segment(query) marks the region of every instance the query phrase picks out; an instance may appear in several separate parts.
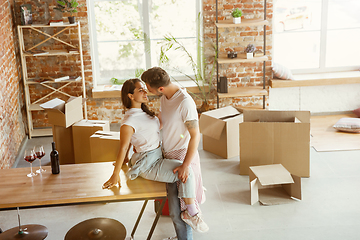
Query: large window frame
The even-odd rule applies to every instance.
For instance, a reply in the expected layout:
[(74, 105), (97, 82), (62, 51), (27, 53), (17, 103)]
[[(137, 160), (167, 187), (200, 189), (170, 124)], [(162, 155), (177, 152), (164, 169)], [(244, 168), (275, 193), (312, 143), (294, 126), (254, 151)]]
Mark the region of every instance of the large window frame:
[[(326, 50), (328, 42), (328, 35), (330, 31), (337, 30), (359, 30), (360, 27), (352, 27), (337, 29), (328, 29), (329, 5), (329, 0), (321, 0), (321, 13), (320, 32), (317, 30), (303, 30), (297, 33), (304, 33), (319, 32), (320, 37), (319, 46), (320, 46), (318, 64), (319, 62), (319, 67), (310, 68), (292, 69), (292, 73), (297, 74), (325, 73), (334, 72), (354, 71), (359, 70), (359, 66), (356, 62), (352, 65), (344, 66), (340, 66), (326, 67), (326, 60), (327, 54)], [(277, 54), (275, 47), (273, 50), (273, 61), (277, 62), (276, 54)], [(288, 32), (276, 33), (275, 28), (273, 32), (273, 37), (277, 34), (285, 35)], [(274, 20), (276, 15), (275, 7), (277, 3), (274, 3)], [(276, 24), (274, 21), (273, 23), (274, 29)], [(276, 44), (274, 38), (273, 40), (274, 45)], [(290, 55), (289, 57), (298, 57)]]
[[(105, 83), (100, 81), (100, 73), (98, 48), (97, 33), (96, 29), (95, 8), (95, 2), (100, 2), (123, 1), (121, 0), (88, 0), (89, 5), (88, 11), (90, 39), (90, 44), (92, 60), (93, 84), (94, 88), (102, 87), (104, 85), (109, 85), (112, 83)], [(143, 40), (144, 48), (148, 50), (145, 53), (145, 59), (146, 69), (153, 67), (152, 65), (151, 50), (151, 41), (160, 41), (160, 38), (152, 38), (150, 32), (150, 20), (149, 14), (150, 8), (148, 0), (138, 0), (143, 2), (142, 15), (142, 20), (144, 35), (144, 42)], [(202, 0), (195, 0), (194, 2), (195, 6), (196, 14), (196, 19), (201, 12), (202, 6)], [(196, 34), (193, 38), (198, 43), (198, 36), (201, 36), (202, 28), (202, 22), (199, 30), (198, 24), (194, 22), (196, 29)], [(180, 81), (188, 79), (184, 76), (172, 76), (172, 78)], [(183, 38), (177, 38), (180, 40)]]

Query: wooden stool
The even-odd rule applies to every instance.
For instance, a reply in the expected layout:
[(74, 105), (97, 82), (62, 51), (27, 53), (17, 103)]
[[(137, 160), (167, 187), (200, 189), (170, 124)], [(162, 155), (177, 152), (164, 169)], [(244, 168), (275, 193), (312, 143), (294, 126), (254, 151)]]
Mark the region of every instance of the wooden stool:
[(123, 224), (116, 220), (108, 218), (93, 218), (79, 223), (73, 227), (67, 232), (65, 236), (65, 240), (76, 240), (80, 239), (87, 240), (95, 240), (93, 239), (100, 240), (124, 240), (126, 236), (126, 229)]

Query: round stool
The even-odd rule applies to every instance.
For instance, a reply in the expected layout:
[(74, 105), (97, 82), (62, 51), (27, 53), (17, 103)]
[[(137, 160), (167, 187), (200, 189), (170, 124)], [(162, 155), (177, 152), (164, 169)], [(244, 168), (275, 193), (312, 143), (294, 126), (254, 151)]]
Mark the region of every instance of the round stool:
[(123, 224), (116, 220), (107, 218), (92, 218), (94, 219), (89, 219), (79, 223), (71, 228), (66, 234), (64, 239), (67, 240), (106, 240), (124, 240), (126, 236), (126, 229)]
[(18, 226), (5, 231), (0, 234), (0, 240), (15, 240), (19, 239), (26, 240), (42, 240), (46, 238), (48, 234), (48, 230), (45, 226), (32, 224), (30, 225), (21, 225), (21, 231), (19, 231), (19, 227)]

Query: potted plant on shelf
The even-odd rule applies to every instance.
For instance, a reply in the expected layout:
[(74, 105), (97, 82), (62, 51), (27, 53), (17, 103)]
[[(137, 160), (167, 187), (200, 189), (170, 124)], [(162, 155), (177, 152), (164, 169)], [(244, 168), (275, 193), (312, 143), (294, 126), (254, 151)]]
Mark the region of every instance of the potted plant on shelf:
[(242, 12), (239, 8), (235, 8), (232, 12), (231, 14), (233, 18), (233, 22), (234, 24), (238, 24), (242, 22), (241, 21)]
[(84, 4), (79, 5), (79, 3), (75, 0), (69, 0), (71, 1), (65, 0), (58, 0), (57, 3), (57, 7), (53, 8), (63, 13), (66, 12), (70, 13), (70, 16), (68, 17), (69, 21), (70, 25), (71, 24), (75, 23), (75, 16), (73, 16), (73, 13), (77, 13), (78, 12), (78, 8), (83, 6)]
[(254, 53), (256, 49), (254, 44), (248, 44), (246, 48), (245, 49), (246, 54), (246, 58), (249, 59), (253, 58)]

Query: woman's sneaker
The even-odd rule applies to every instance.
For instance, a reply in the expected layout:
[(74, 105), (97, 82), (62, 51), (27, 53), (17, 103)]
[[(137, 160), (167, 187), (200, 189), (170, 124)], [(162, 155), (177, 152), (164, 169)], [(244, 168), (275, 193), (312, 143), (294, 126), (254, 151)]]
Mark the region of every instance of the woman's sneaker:
[(202, 220), (200, 212), (194, 216), (191, 216), (186, 209), (185, 211), (181, 212), (181, 219), (186, 223), (192, 227), (195, 231), (203, 233), (208, 231), (209, 229), (208, 225)]

